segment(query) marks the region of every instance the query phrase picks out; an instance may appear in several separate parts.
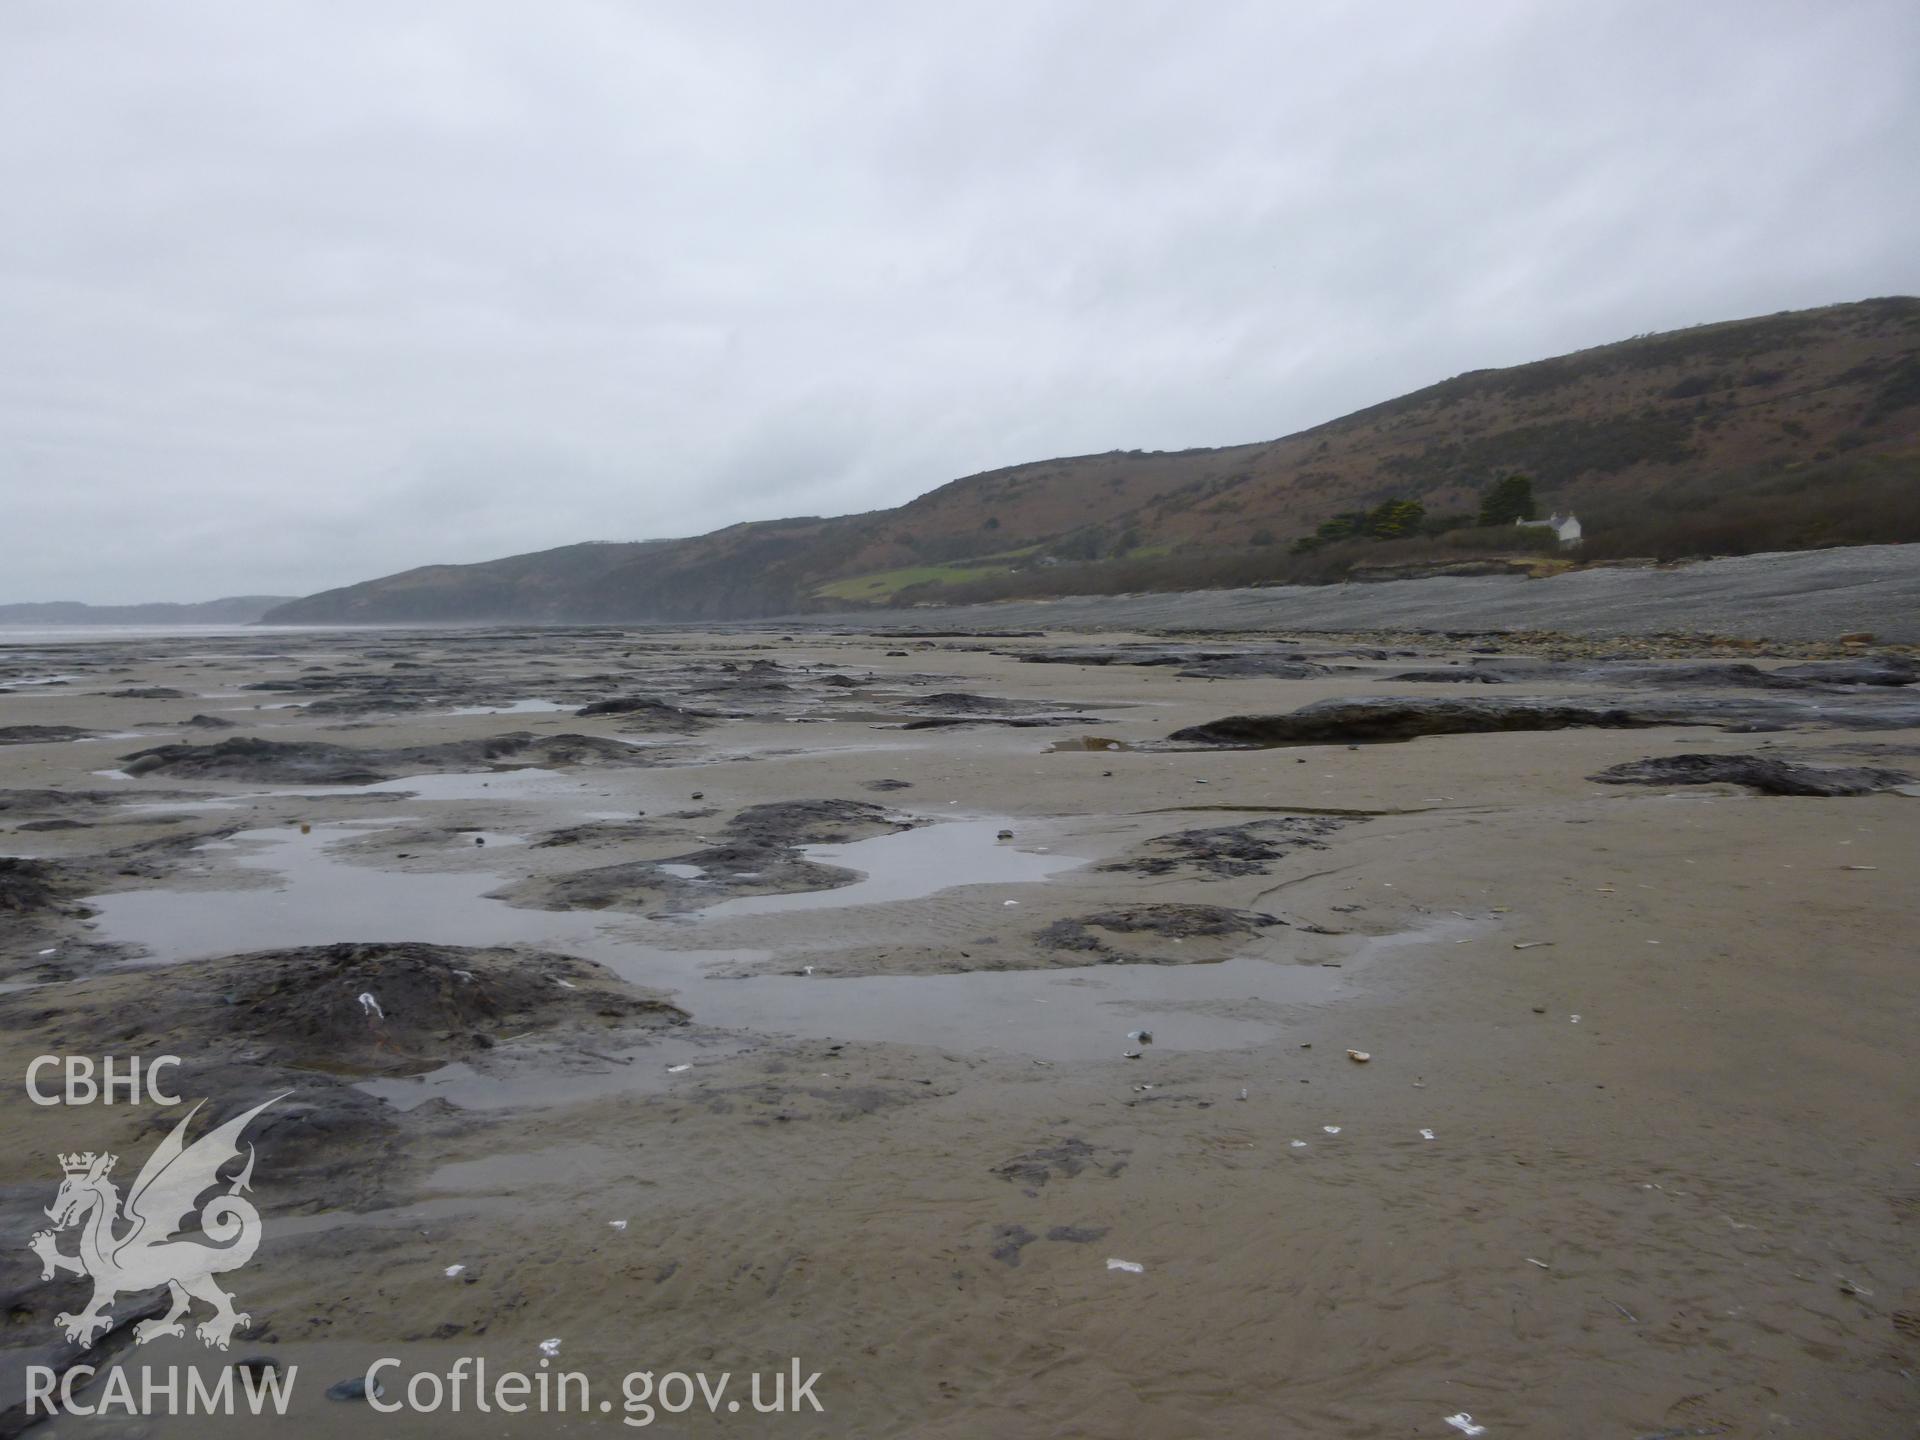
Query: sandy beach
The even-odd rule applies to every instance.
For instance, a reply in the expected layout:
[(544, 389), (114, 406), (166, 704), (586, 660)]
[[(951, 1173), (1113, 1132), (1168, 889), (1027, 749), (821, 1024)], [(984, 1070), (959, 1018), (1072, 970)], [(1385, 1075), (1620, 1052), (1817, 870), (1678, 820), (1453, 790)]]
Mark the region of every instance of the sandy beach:
[[(1920, 668), (1908, 646), (1554, 635), (936, 633), (621, 629), (304, 632), (17, 642), (0, 663), (0, 1070), (23, 1077), (36, 1055), (180, 1057), (165, 1084), (185, 1105), (8, 1105), (0, 1114), (10, 1425), (29, 1365), (297, 1366), (292, 1434), (614, 1434), (629, 1372), (816, 1372), (821, 1414), (658, 1413), (662, 1432), (876, 1436), (1445, 1436), (1612, 1436), (1909, 1435), (1920, 1354), (1920, 1141), (1912, 867), (1920, 842)], [(223, 1354), (186, 1335), (132, 1346), (155, 1295), (123, 1294), (90, 1352), (55, 1328), (88, 1294), (29, 1251), (71, 1151), (115, 1151), (124, 1181), (197, 1101), (194, 1134), (284, 1093), (254, 1124), (259, 1252), (225, 1281), (248, 1318)], [(589, 1377), (588, 1414), (381, 1414), (324, 1392), (389, 1356), (386, 1397), (461, 1360)], [(259, 1434), (244, 1421), (66, 1416), (33, 1434)]]

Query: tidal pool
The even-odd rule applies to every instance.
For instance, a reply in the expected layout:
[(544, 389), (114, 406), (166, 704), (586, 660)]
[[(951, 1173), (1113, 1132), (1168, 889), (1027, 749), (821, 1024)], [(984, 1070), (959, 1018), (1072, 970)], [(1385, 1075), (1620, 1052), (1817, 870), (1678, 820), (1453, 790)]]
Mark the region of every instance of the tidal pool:
[[(1354, 939), (1340, 969), (1301, 963), (1282, 949), (1297, 943), (1289, 933), (1255, 943), (1248, 956), (1206, 965), (1121, 964), (947, 974), (838, 978), (804, 973), (808, 952), (695, 948), (703, 924), (718, 917), (778, 916), (798, 908), (905, 903), (960, 886), (1037, 884), (1084, 861), (1080, 857), (1020, 849), (997, 838), (1002, 819), (946, 820), (856, 843), (804, 847), (811, 858), (863, 872), (863, 880), (832, 890), (732, 900), (670, 921), (601, 912), (521, 910), (486, 895), (505, 881), (490, 871), (403, 874), (352, 861), (337, 852), (338, 843), (387, 826), (386, 820), (244, 831), (221, 843), (236, 869), (270, 876), (278, 883), (247, 888), (109, 892), (90, 897), (99, 939), (144, 948), (151, 964), (344, 941), (408, 941), (477, 946), (522, 945), (595, 959), (632, 984), (665, 993), (690, 1012), (703, 1032), (735, 1032), (739, 1047), (763, 1036), (905, 1044), (963, 1053), (1000, 1052), (1051, 1062), (1116, 1058), (1138, 1046), (1127, 1033), (1145, 1027), (1155, 1036), (1150, 1054), (1249, 1047), (1274, 1038), (1299, 1006), (1339, 998), (1368, 958), (1397, 946), (1437, 943), (1474, 930), (1477, 921), (1452, 919), (1406, 934)], [(651, 1089), (667, 1083), (638, 1054), (540, 1074), (506, 1053), (406, 1081), (372, 1082), (398, 1104), (435, 1096), (473, 1107), (544, 1103), (615, 1089)], [(738, 977), (739, 968), (762, 967), (777, 956), (791, 972)]]

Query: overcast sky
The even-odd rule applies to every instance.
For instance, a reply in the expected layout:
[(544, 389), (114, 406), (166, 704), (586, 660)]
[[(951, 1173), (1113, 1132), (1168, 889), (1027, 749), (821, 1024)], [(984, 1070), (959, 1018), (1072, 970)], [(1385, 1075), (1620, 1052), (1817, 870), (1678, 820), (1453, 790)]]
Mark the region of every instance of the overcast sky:
[(1369, 3), (695, 3), (630, 0), (6, 0), (0, 7), (0, 599), (114, 602), (311, 591), (429, 562), (478, 560), (567, 542), (692, 534), (743, 519), (881, 508), (978, 469), (1053, 455), (1269, 439), (1453, 374), (1693, 323), (1920, 289), (1920, 7), (1907, 0)]

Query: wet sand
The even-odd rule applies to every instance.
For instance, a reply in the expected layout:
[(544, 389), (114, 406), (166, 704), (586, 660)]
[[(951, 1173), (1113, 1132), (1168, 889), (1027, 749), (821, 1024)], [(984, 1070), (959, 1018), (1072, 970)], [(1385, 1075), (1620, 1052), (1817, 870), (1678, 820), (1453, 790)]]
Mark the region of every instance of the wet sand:
[[(0, 853), (39, 863), (0, 891), (0, 1072), (45, 1053), (181, 1055), (176, 1089), (223, 1119), (290, 1089), (253, 1176), (265, 1240), (231, 1285), (253, 1322), (224, 1357), (184, 1338), (119, 1349), (122, 1365), (201, 1364), (263, 1353), (300, 1369), (289, 1434), (614, 1434), (626, 1371), (817, 1369), (823, 1417), (660, 1416), (669, 1434), (1439, 1436), (1464, 1412), (1491, 1435), (1908, 1434), (1920, 1364), (1920, 1101), (1912, 963), (1920, 800), (1901, 789), (1837, 798), (1758, 794), (1737, 785), (1596, 784), (1607, 767), (1698, 751), (1920, 773), (1916, 685), (1664, 681), (1540, 670), (1496, 686), (1392, 681), (1393, 674), (1560, 660), (1793, 666), (1910, 652), (1857, 646), (1311, 636), (1099, 637), (1207, 650), (1211, 667), (1304, 665), (1303, 678), (1182, 675), (1187, 663), (1025, 663), (1081, 638), (583, 631), (272, 634), (22, 645), (0, 654), (0, 726), (70, 727), (85, 736), (0, 745)], [(43, 1283), (26, 1244), (61, 1177), (55, 1152), (115, 1149), (130, 1172), (183, 1111), (16, 1102), (0, 1121), (9, 1328), (4, 1377), (74, 1359), (51, 1317), (86, 1297), (76, 1280)], [(1169, 744), (1181, 728), (1357, 697), (1709, 703), (1714, 723), (1433, 735), (1398, 743), (1218, 749)], [(613, 1414), (379, 1416), (321, 1393), (383, 1354), (441, 1371), (461, 1355), (531, 1372), (556, 1336), (559, 1367), (588, 1374)], [(42, 1433), (207, 1434), (184, 1419), (61, 1421)], [(369, 1010), (387, 972), (407, 1004)], [(657, 705), (575, 714), (622, 696)]]

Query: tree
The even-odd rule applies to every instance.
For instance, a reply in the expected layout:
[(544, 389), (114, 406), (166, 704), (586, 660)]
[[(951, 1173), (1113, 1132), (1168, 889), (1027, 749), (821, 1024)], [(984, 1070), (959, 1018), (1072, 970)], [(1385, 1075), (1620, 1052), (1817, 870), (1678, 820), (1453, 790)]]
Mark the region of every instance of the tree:
[(1362, 528), (1365, 534), (1376, 540), (1386, 540), (1399, 538), (1416, 533), (1425, 514), (1424, 506), (1417, 500), (1393, 498), (1385, 501), (1367, 514)]
[(1530, 520), (1537, 518), (1531, 478), (1515, 472), (1497, 481), (1484, 492), (1479, 517), (1479, 524), (1486, 527), (1511, 525), (1518, 520)]
[(1316, 536), (1323, 541), (1334, 541), (1351, 538), (1364, 532), (1368, 517), (1366, 511), (1341, 513), (1317, 527)]

